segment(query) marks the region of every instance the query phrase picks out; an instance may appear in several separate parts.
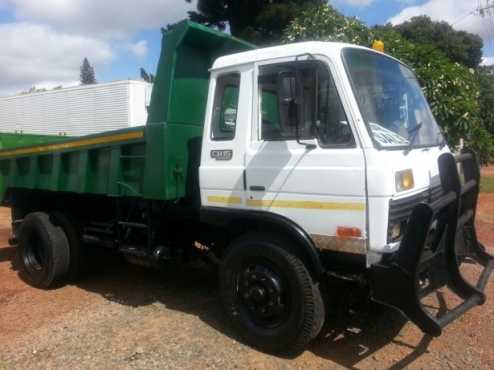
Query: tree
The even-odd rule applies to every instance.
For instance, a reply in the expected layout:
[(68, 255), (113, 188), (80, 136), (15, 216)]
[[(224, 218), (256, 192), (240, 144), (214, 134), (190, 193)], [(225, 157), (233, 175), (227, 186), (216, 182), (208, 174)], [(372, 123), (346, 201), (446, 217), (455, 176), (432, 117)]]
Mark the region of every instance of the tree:
[[(197, 8), (199, 11), (189, 12), (190, 19), (196, 22), (215, 27), (223, 31), (228, 25), (233, 36), (239, 37), (255, 43), (263, 44), (277, 41), (281, 38), (283, 31), (293, 18), (298, 15), (300, 11), (310, 6), (319, 5), (325, 3), (325, 0), (199, 0)], [(186, 0), (188, 3), (192, 0)]]
[(93, 84), (97, 83), (95, 76), (95, 72), (93, 67), (90, 64), (87, 58), (84, 58), (83, 62), (80, 68), (80, 83), (84, 85)]
[(141, 67), (140, 70), (140, 75), (143, 80), (150, 83), (154, 83), (155, 77), (154, 75), (150, 73), (148, 74), (146, 70), (145, 69)]
[(430, 43), (440, 50), (450, 59), (471, 68), (477, 68), (482, 60), (482, 54), (483, 42), (480, 36), (463, 31), (454, 30), (452, 26), (446, 22), (438, 22), (432, 21), (429, 17), (424, 15), (411, 18), (410, 20), (396, 26), (393, 28), (409, 41), (419, 44), (425, 44)]
[(23, 91), (19, 94), (24, 95), (31, 94), (41, 92), (45, 92), (48, 90), (45, 88), (38, 88), (34, 85), (28, 90)]
[(494, 66), (482, 66), (477, 70), (478, 75), (480, 91), (479, 100), (481, 115), (486, 125), (486, 127), (493, 136), (494, 134)]
[(347, 42), (367, 46), (371, 44), (373, 37), (372, 31), (356, 18), (352, 17), (346, 17), (329, 5), (323, 5), (321, 6), (308, 8), (297, 16), (286, 29), (283, 37), (283, 41), (288, 42), (312, 40), (333, 41)]

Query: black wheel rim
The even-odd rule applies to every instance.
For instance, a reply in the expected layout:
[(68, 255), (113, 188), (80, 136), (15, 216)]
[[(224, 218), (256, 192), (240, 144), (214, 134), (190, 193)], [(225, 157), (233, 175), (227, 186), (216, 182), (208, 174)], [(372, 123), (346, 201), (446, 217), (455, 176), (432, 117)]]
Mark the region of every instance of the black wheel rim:
[(24, 263), (28, 270), (37, 272), (42, 271), (46, 268), (46, 264), (47, 260), (45, 250), (42, 245), (40, 237), (34, 233), (31, 233), (27, 239), (26, 245), (24, 249), (23, 258)]
[(273, 329), (278, 327), (284, 323), (288, 317), (290, 306), (290, 299), (288, 286), (288, 282), (278, 268), (268, 261), (260, 259), (254, 259), (244, 264), (240, 270), (236, 275), (236, 285), (235, 289), (236, 295), (236, 300), (241, 314), (256, 326), (267, 329)]

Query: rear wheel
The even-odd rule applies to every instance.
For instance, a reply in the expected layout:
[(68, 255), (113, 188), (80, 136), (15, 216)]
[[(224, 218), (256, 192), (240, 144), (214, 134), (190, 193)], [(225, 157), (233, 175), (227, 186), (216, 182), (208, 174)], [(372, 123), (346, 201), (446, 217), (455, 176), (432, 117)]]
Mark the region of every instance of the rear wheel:
[(56, 226), (52, 223), (48, 214), (41, 212), (35, 212), (29, 214), (25, 217), (19, 230), (18, 253), (20, 264), (23, 274), (30, 284), (36, 287), (47, 289), (61, 285), (65, 280), (69, 269), (70, 259), (69, 243), (65, 234), (60, 226)]
[(320, 291), (302, 261), (296, 256), (283, 248), (288, 246), (273, 235), (263, 234), (252, 234), (234, 242), (226, 256), (220, 272), (220, 288), (223, 302), (228, 316), (236, 330), (249, 344), (269, 352), (294, 355), (304, 350), (306, 346), (320, 331), (324, 322), (325, 314), (324, 306)]
[(67, 280), (70, 282), (75, 282), (81, 277), (85, 263), (85, 256), (83, 248), (82, 234), (79, 222), (75, 218), (59, 211), (55, 211), (50, 214), (51, 222), (55, 225), (61, 227), (67, 238), (70, 252), (70, 260), (69, 269), (67, 275)]

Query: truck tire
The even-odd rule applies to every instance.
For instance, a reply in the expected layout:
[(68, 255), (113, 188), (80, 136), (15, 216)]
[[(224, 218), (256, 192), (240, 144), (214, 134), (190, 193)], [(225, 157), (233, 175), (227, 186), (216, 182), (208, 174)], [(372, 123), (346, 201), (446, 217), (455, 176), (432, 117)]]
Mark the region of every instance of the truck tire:
[(77, 281), (81, 277), (85, 263), (85, 256), (83, 248), (82, 233), (80, 226), (76, 219), (60, 211), (54, 211), (49, 215), (53, 224), (62, 228), (67, 238), (69, 246), (70, 258), (69, 269), (67, 275), (67, 281), (72, 283)]
[(65, 234), (60, 226), (55, 226), (51, 221), (49, 215), (43, 212), (35, 212), (27, 215), (24, 219), (19, 231), (19, 235), (18, 252), (20, 264), (23, 274), (30, 284), (36, 287), (46, 289), (57, 287), (61, 285), (65, 280), (69, 269), (70, 257), (69, 243)]
[(299, 258), (282, 247), (289, 245), (272, 235), (259, 233), (240, 238), (230, 246), (220, 270), (220, 293), (226, 313), (233, 326), (248, 344), (271, 353), (290, 355), (296, 355), (303, 351), (308, 343), (317, 336), (324, 323), (325, 309), (319, 286), (315, 283), (305, 265)]

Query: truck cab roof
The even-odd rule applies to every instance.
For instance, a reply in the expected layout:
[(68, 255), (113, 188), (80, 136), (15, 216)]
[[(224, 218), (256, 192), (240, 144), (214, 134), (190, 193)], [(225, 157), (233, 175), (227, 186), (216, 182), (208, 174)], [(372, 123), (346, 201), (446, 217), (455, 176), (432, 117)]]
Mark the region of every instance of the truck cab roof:
[(308, 41), (269, 47), (256, 49), (238, 53), (223, 56), (216, 59), (211, 69), (211, 71), (227, 68), (239, 65), (252, 63), (260, 61), (306, 54), (320, 54), (329, 56), (333, 59), (337, 59), (341, 54), (342, 49), (347, 48), (354, 48), (368, 50), (375, 53), (384, 55), (393, 59), (401, 63), (398, 59), (392, 57), (387, 54), (368, 48), (358, 45), (340, 42)]

